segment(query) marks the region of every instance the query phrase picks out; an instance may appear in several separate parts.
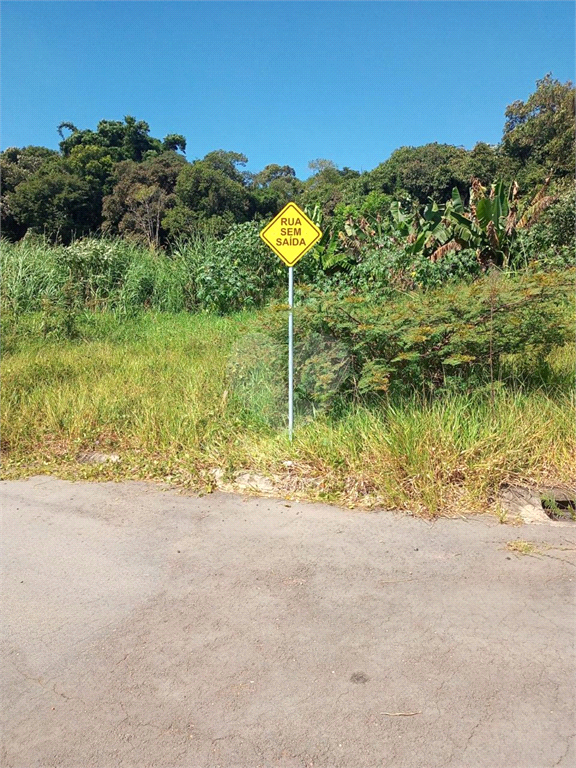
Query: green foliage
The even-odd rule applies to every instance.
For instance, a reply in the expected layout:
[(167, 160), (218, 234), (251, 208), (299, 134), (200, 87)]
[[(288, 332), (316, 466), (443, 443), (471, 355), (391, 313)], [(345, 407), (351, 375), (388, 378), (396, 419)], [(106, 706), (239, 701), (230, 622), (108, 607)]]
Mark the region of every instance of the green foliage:
[(231, 395), (231, 402), (242, 410), (245, 421), (253, 428), (263, 427), (275, 429), (283, 427), (286, 419), (287, 388), (286, 383), (286, 359), (283, 346), (261, 331), (241, 334), (232, 347), (226, 368), (226, 386)]
[(58, 153), (43, 147), (29, 146), (21, 149), (13, 147), (7, 149), (0, 154), (0, 171), (2, 186), (0, 202), (1, 216), (1, 227), (2, 237), (14, 240), (20, 239), (26, 232), (27, 227), (25, 223), (18, 221), (12, 208), (11, 197), (18, 185), (27, 180), (41, 168), (47, 160), (56, 157)]
[[(181, 134), (170, 134), (162, 141), (149, 135), (149, 125), (144, 121), (137, 121), (133, 116), (125, 116), (124, 122), (118, 121), (103, 120), (99, 122), (95, 132), (89, 129), (80, 130), (73, 124), (69, 122), (63, 122), (58, 127), (58, 131), (61, 137), (60, 150), (64, 156), (70, 155), (74, 149), (80, 146), (88, 146), (106, 148), (115, 161), (130, 160), (139, 162), (146, 158), (166, 151), (180, 149), (185, 152), (186, 140)], [(68, 136), (64, 137), (64, 129), (70, 132)]]
[(199, 308), (223, 314), (262, 305), (285, 275), (285, 270), (278, 259), (264, 244), (259, 236), (260, 225), (252, 221), (242, 224), (234, 225), (225, 237), (217, 242), (214, 238), (205, 238), (197, 242), (192, 248), (183, 243), (174, 251), (174, 259), (187, 262), (195, 293), (195, 303)]
[(347, 284), (354, 285), (354, 294), (373, 297), (384, 296), (396, 290), (404, 291), (419, 288), (427, 289), (441, 286), (446, 283), (460, 281), (469, 282), (479, 276), (481, 269), (475, 251), (468, 249), (450, 251), (440, 259), (433, 261), (424, 254), (409, 255), (403, 248), (392, 244), (382, 250), (367, 252), (358, 264), (351, 269), (343, 286), (345, 291)]
[(2, 239), (0, 250), (2, 280), (0, 284), (2, 314), (9, 313), (17, 317), (25, 312), (40, 311), (42, 299), (56, 301), (68, 276), (61, 257), (63, 248), (50, 247), (43, 238), (29, 235), (15, 245)]
[(239, 169), (247, 164), (248, 159), (244, 154), (220, 149), (208, 153), (204, 158), (202, 162), (213, 170), (221, 173), (228, 178), (244, 185), (248, 177)]
[[(501, 483), (570, 483), (574, 466), (574, 348), (555, 351), (547, 361), (564, 384), (554, 391), (534, 380), (534, 386), (496, 387), (493, 399), (488, 392), (459, 393), (449, 392), (433, 397), (387, 398), (386, 402), (349, 404), (344, 411), (317, 413), (314, 419), (297, 418), (293, 444), (286, 439), (286, 376), (276, 359), (286, 362), (285, 348), (275, 357), (277, 345), (268, 336), (255, 334), (259, 317), (247, 314), (223, 318), (201, 314), (168, 314), (149, 311), (130, 317), (101, 312), (80, 314), (77, 325), (82, 340), (69, 341), (54, 335), (40, 337), (38, 315), (21, 317), (8, 342), (3, 328), (3, 406), (1, 414), (4, 475), (14, 477), (49, 472), (73, 479), (157, 479), (203, 490), (219, 468), (230, 481), (239, 470), (281, 477), (278, 492), (366, 507), (393, 507), (423, 514), (486, 512)], [(98, 465), (78, 464), (77, 453), (92, 450), (119, 453), (121, 462)], [(522, 357), (528, 373), (533, 363)], [(302, 327), (296, 322), (296, 340)]]
[(485, 266), (491, 263), (501, 266), (509, 262), (510, 249), (515, 230), (515, 221), (508, 215), (514, 212), (514, 188), (506, 189), (502, 181), (492, 186), (490, 193), (478, 183), (473, 184), (470, 212), (466, 213), (459, 192), (454, 190), (451, 204), (446, 211), (451, 227), (451, 235), (458, 246), (475, 249), (480, 262)]
[(469, 184), (470, 178), (467, 166), (467, 152), (462, 148), (444, 144), (432, 143), (418, 147), (403, 147), (393, 152), (390, 158), (368, 174), (368, 184), (371, 189), (397, 197), (406, 194), (423, 204), (430, 199), (439, 202), (447, 202), (454, 186), (464, 193)]
[[(77, 129), (72, 123), (63, 123), (59, 126), (61, 155), (42, 148), (29, 147), (22, 150), (11, 148), (2, 154), (2, 170), (5, 181), (2, 200), (3, 214), (3, 234), (13, 239), (21, 237), (27, 232), (42, 234), (55, 242), (69, 243), (73, 239), (98, 231), (102, 222), (103, 197), (112, 193), (114, 174), (120, 162), (120, 178), (126, 174), (121, 162), (125, 160), (145, 165), (142, 161), (168, 153), (170, 159), (179, 157), (174, 150), (185, 148), (185, 138), (177, 134), (170, 135), (162, 142), (149, 136), (148, 124), (127, 116), (124, 123), (113, 121), (101, 121), (96, 131)], [(140, 190), (144, 202), (133, 218), (140, 218), (140, 208), (155, 209), (146, 213), (146, 219), (162, 217), (166, 207), (164, 189), (161, 183), (145, 194)], [(111, 221), (108, 232), (122, 232), (120, 224), (124, 213), (117, 213), (116, 220)], [(151, 240), (149, 221), (138, 226), (126, 226), (126, 231), (144, 230)], [(124, 182), (116, 193), (117, 201), (126, 191)], [(134, 195), (128, 195), (126, 207), (134, 202)], [(108, 223), (114, 218), (108, 210)], [(145, 168), (141, 174), (146, 176), (149, 169)], [(64, 129), (71, 132), (65, 139)], [(156, 236), (160, 224), (154, 227)]]
[(372, 191), (360, 204), (356, 205), (339, 203), (334, 210), (334, 215), (329, 219), (324, 217), (322, 210), (318, 204), (313, 207), (307, 206), (305, 211), (323, 232), (323, 237), (314, 249), (313, 254), (325, 271), (332, 273), (347, 269), (353, 264), (360, 260), (364, 251), (383, 248), (391, 242), (385, 235), (384, 219), (392, 203), (391, 198)]
[(569, 81), (563, 84), (548, 74), (536, 83), (537, 89), (525, 102), (517, 100), (506, 109), (506, 120), (502, 145), (504, 152), (520, 164), (519, 181), (523, 186), (541, 183), (552, 172), (556, 178), (573, 178), (575, 161), (575, 123), (574, 118), (575, 104), (574, 100), (575, 96), (574, 86)]
[(502, 179), (510, 184), (513, 180), (517, 164), (504, 154), (501, 147), (490, 145), (484, 142), (478, 142), (468, 154), (464, 168), (467, 186), (473, 177), (478, 179), (482, 185), (488, 186), (496, 179)]
[(311, 332), (303, 336), (298, 335), (294, 348), (295, 372), (295, 405), (299, 415), (315, 415), (320, 411), (334, 408), (337, 397), (350, 374), (352, 364), (348, 347), (338, 340), (316, 332)]
[(91, 145), (78, 145), (71, 150), (65, 165), (73, 173), (87, 182), (101, 197), (112, 190), (112, 178), (115, 162), (113, 156), (107, 148)]
[(161, 253), (157, 253), (125, 240), (103, 240), (89, 239), (78, 241), (67, 247), (52, 247), (40, 238), (26, 238), (18, 244), (3, 242), (0, 251), (3, 275), (1, 301), (2, 310), (18, 316), (28, 312), (40, 311), (57, 312), (66, 302), (66, 285), (73, 284), (78, 304), (83, 309), (112, 310), (123, 315), (132, 314), (145, 307), (175, 312), (193, 308), (193, 301), (189, 287), (190, 276), (186, 265)]
[(252, 175), (249, 185), (254, 199), (258, 216), (264, 218), (270, 218), (277, 214), (287, 203), (296, 199), (302, 193), (303, 185), (296, 177), (294, 169), (289, 166), (280, 166), (276, 164), (270, 164), (259, 173)]
[(279, 285), (285, 283), (286, 270), (259, 237), (259, 225), (253, 222), (234, 226), (223, 240), (207, 237), (179, 242), (170, 254), (143, 247), (134, 241), (119, 239), (86, 239), (77, 241), (66, 247), (51, 247), (45, 240), (27, 238), (17, 244), (2, 242), (1, 252), (3, 277), (1, 298), (3, 309), (19, 315), (25, 312), (40, 311), (47, 302), (52, 306), (60, 306), (66, 283), (71, 280), (78, 293), (79, 305), (85, 309), (111, 310), (124, 314), (132, 314), (143, 308), (172, 312), (187, 310), (207, 310), (225, 314), (240, 309), (259, 306), (270, 298)]
[(77, 284), (70, 278), (63, 286), (57, 301), (54, 303), (47, 299), (42, 302), (42, 309), (41, 332), (44, 338), (52, 337), (69, 340), (76, 340), (80, 335), (78, 323), (81, 307), (81, 299)]
[(520, 233), (517, 259), (544, 268), (563, 268), (574, 265), (574, 244), (576, 228), (574, 184), (572, 183), (558, 192), (555, 202), (546, 209), (530, 229)]
[[(59, 154), (40, 147), (11, 148), (2, 153), (2, 235), (16, 241), (28, 232), (44, 234), (53, 241), (68, 243), (73, 239), (100, 232), (131, 237), (155, 246), (200, 233), (222, 237), (236, 223), (271, 218), (289, 201), (321, 212), (326, 236), (314, 252), (324, 269), (333, 274), (354, 264), (366, 248), (381, 248), (366, 237), (368, 227), (377, 231), (388, 215), (393, 201), (402, 205), (405, 214), (415, 216), (410, 234), (404, 237), (404, 244), (414, 256), (451, 244), (443, 239), (444, 221), (439, 221), (434, 205), (450, 205), (452, 189), (457, 189), (465, 207), (472, 178), (488, 189), (500, 179), (506, 186), (516, 179), (519, 185), (518, 200), (529, 197), (551, 176), (553, 180), (572, 178), (574, 165), (574, 87), (546, 75), (526, 102), (518, 101), (507, 107), (503, 142), (495, 147), (479, 141), (472, 150), (436, 143), (415, 147), (402, 147), (371, 171), (361, 173), (346, 167), (340, 169), (331, 160), (319, 159), (309, 163), (312, 175), (302, 182), (290, 166), (271, 163), (258, 173), (244, 171), (247, 159), (242, 153), (217, 150), (190, 164), (178, 152), (185, 153), (186, 139), (174, 132), (161, 139), (151, 136), (148, 123), (127, 115), (123, 121), (101, 120), (95, 129), (81, 129), (67, 121), (57, 127), (61, 138)], [(486, 259), (500, 264), (510, 257), (510, 248), (493, 246), (498, 255)], [(151, 166), (157, 161), (170, 167), (171, 178), (162, 180)], [(483, 212), (496, 228), (500, 216)], [(171, 171), (179, 171), (177, 182)]]
[[(516, 181), (509, 185), (501, 181), (492, 184), (489, 190), (482, 186), (478, 179), (473, 179), (470, 194), (470, 203), (467, 209), (458, 188), (453, 188), (451, 200), (444, 204), (431, 201), (421, 208), (413, 204), (412, 210), (406, 210), (398, 200), (390, 202), (386, 216), (379, 214), (370, 218), (356, 215), (351, 205), (340, 209), (348, 214), (340, 230), (328, 240), (325, 234), (318, 253), (325, 268), (333, 266), (349, 268), (353, 264), (363, 261), (369, 253), (376, 251), (387, 252), (393, 247), (400, 248), (407, 258), (404, 265), (408, 266), (410, 258), (416, 263), (423, 257), (434, 263), (445, 259), (450, 254), (463, 249), (475, 252), (478, 261), (484, 269), (491, 264), (502, 266), (511, 264), (517, 233), (534, 225), (545, 210), (555, 202), (555, 197), (547, 194), (549, 179), (533, 198), (520, 203), (517, 198), (518, 186)], [(458, 260), (462, 266), (468, 258)], [(470, 274), (478, 271), (472, 268)], [(415, 273), (415, 266), (410, 271)]]
[(179, 150), (183, 153), (185, 153), (186, 147), (186, 140), (184, 136), (180, 134), (169, 134), (163, 139), (162, 144), (162, 150), (175, 152)]
[(31, 232), (44, 235), (54, 241), (70, 242), (73, 237), (79, 237), (100, 225), (100, 199), (90, 182), (72, 172), (64, 161), (55, 157), (44, 162), (38, 170), (20, 183), (9, 196), (9, 205), (11, 213), (16, 221)]
[(358, 172), (346, 167), (340, 170), (332, 161), (324, 159), (317, 159), (309, 163), (309, 168), (315, 172), (304, 183), (304, 188), (298, 201), (301, 206), (313, 207), (318, 205), (324, 216), (332, 216), (338, 204), (342, 203), (346, 204), (352, 196), (352, 190), (359, 176)]
[(550, 176), (541, 188), (532, 199), (527, 199), (521, 204), (517, 201), (518, 186), (515, 180), (509, 187), (501, 181), (491, 185), (490, 192), (479, 183), (477, 179), (473, 179), (470, 200), (470, 210), (466, 213), (458, 191), (454, 190), (451, 204), (446, 206), (445, 213), (446, 219), (450, 226), (450, 236), (458, 247), (474, 248), (483, 267), (493, 264), (507, 267), (510, 263), (517, 236), (520, 231), (530, 229), (538, 220), (544, 211), (555, 202), (555, 197), (547, 194)]
[(186, 162), (182, 157), (172, 152), (166, 152), (139, 163), (127, 160), (116, 165), (114, 177), (115, 183), (113, 192), (103, 199), (103, 231), (109, 234), (125, 236), (145, 243), (150, 246), (157, 247), (166, 240), (167, 233), (162, 223), (167, 213), (176, 201), (174, 190), (178, 176)]
[(204, 159), (185, 166), (180, 173), (175, 186), (176, 204), (175, 208), (167, 213), (163, 220), (163, 225), (174, 239), (178, 237), (193, 234), (201, 230), (222, 236), (233, 224), (247, 221), (253, 212), (254, 204), (249, 191), (244, 184), (236, 165), (244, 156), (233, 153), (218, 152), (207, 155)]
[[(352, 296), (343, 299), (330, 295), (312, 296), (298, 312), (296, 321), (301, 337), (328, 338), (345, 347), (350, 365), (340, 384), (340, 391), (355, 396), (387, 392), (434, 390), (449, 385), (478, 386), (502, 375), (502, 356), (510, 354), (529, 353), (543, 359), (556, 347), (561, 347), (575, 338), (570, 298), (575, 276), (556, 273), (511, 277), (494, 272), (471, 284), (448, 285), (425, 292), (415, 291), (378, 301), (372, 297)], [(279, 341), (282, 336), (282, 324), (271, 322)]]

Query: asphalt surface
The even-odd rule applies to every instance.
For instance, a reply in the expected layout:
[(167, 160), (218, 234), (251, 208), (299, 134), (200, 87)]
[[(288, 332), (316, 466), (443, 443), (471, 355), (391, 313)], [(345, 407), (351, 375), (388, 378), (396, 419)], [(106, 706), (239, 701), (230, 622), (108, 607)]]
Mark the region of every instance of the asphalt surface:
[[(575, 766), (575, 525), (508, 526), (491, 519), (421, 521), (413, 517), (218, 494), (195, 498), (143, 484), (86, 484), (41, 477), (1, 484), (3, 519), (2, 767), (7, 768), (241, 767), (544, 768)], [(542, 554), (516, 555), (505, 547), (514, 539), (534, 542)]]

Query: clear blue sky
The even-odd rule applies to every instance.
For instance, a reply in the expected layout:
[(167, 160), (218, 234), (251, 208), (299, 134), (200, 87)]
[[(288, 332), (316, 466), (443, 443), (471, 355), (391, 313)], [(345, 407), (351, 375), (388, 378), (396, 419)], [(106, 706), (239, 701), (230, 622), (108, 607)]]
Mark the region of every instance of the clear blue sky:
[(249, 159), (248, 169), (256, 171), (273, 162), (292, 165), (301, 179), (309, 175), (308, 161), (321, 157), (358, 170), (370, 170), (399, 147), (436, 141), (471, 147), (479, 140), (497, 144), (501, 137), (506, 106), (516, 99), (526, 99), (535, 89), (535, 81), (550, 70), (561, 81), (574, 80), (575, 5), (571, 2), (329, 2), (161, 2), (147, 1), (36, 2), (9, 0), (2, 4), (2, 148), (32, 144), (58, 148), (57, 125), (64, 120), (93, 130), (100, 119), (122, 119), (127, 113), (148, 122), (155, 137), (182, 132), (188, 141), (187, 157), (192, 161), (217, 148), (245, 153)]

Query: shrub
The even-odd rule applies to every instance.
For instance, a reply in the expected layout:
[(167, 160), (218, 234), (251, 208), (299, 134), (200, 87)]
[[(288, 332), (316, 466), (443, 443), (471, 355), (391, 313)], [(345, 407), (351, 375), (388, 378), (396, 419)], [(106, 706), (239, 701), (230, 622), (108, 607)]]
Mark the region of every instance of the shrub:
[(559, 194), (558, 200), (543, 213), (531, 229), (519, 233), (516, 260), (520, 265), (530, 263), (541, 268), (556, 268), (561, 269), (574, 264), (574, 253), (576, 226), (574, 186), (572, 185)]
[(234, 311), (255, 307), (264, 303), (276, 286), (280, 284), (285, 273), (285, 269), (277, 258), (264, 244), (258, 235), (261, 225), (256, 222), (248, 222), (234, 226), (222, 240), (208, 239), (192, 246), (182, 244), (176, 249), (175, 257), (184, 261), (187, 265), (195, 293), (195, 300), (199, 308), (223, 314)]
[[(295, 325), (300, 345), (308, 338), (327, 338), (338, 344), (339, 356), (344, 361), (341, 349), (347, 350), (345, 373), (339, 382), (339, 391), (357, 395), (371, 395), (388, 391), (433, 390), (445, 386), (477, 386), (500, 376), (502, 357), (512, 353), (529, 353), (543, 360), (554, 347), (562, 346), (574, 338), (574, 326), (570, 301), (574, 275), (554, 273), (510, 276), (494, 271), (471, 284), (460, 283), (426, 291), (413, 291), (379, 302), (372, 296), (353, 296), (343, 299), (333, 295), (312, 295), (297, 311)], [(284, 320), (277, 311), (269, 316), (268, 325), (279, 342), (285, 338)]]

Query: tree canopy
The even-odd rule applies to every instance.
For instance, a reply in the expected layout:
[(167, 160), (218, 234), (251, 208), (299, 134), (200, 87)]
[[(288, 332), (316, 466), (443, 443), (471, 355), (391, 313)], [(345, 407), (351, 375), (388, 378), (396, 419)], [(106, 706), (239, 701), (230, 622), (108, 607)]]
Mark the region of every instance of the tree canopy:
[(518, 163), (519, 169), (527, 183), (543, 180), (550, 173), (562, 178), (574, 176), (575, 158), (575, 93), (571, 82), (563, 84), (548, 74), (537, 82), (537, 90), (524, 102), (519, 100), (507, 107), (505, 114), (506, 120), (503, 139), (503, 150), (507, 155)]
[(487, 187), (499, 180), (507, 183), (518, 182), (519, 196), (530, 196), (545, 182), (552, 185), (573, 179), (575, 159), (574, 88), (571, 82), (562, 83), (547, 73), (526, 101), (517, 100), (506, 108), (502, 142), (495, 146), (481, 141), (471, 149), (436, 142), (416, 147), (402, 146), (372, 170), (361, 173), (327, 159), (310, 160), (311, 177), (301, 181), (291, 166), (271, 163), (257, 173), (246, 171), (247, 157), (240, 152), (218, 149), (190, 162), (186, 157), (187, 142), (183, 135), (173, 132), (162, 139), (151, 136), (149, 123), (128, 115), (121, 120), (101, 120), (94, 129), (81, 129), (71, 122), (62, 122), (57, 128), (60, 137), (59, 151), (33, 146), (6, 149), (0, 156), (2, 179), (2, 235), (15, 241), (32, 231), (63, 242), (91, 233), (103, 232), (141, 239), (156, 245), (201, 229), (223, 236), (234, 224), (271, 217), (290, 201), (317, 211), (327, 225), (341, 226), (350, 214), (378, 216), (387, 212), (393, 199), (421, 208), (432, 202), (442, 205), (450, 201), (455, 189), (466, 202), (472, 179)]

